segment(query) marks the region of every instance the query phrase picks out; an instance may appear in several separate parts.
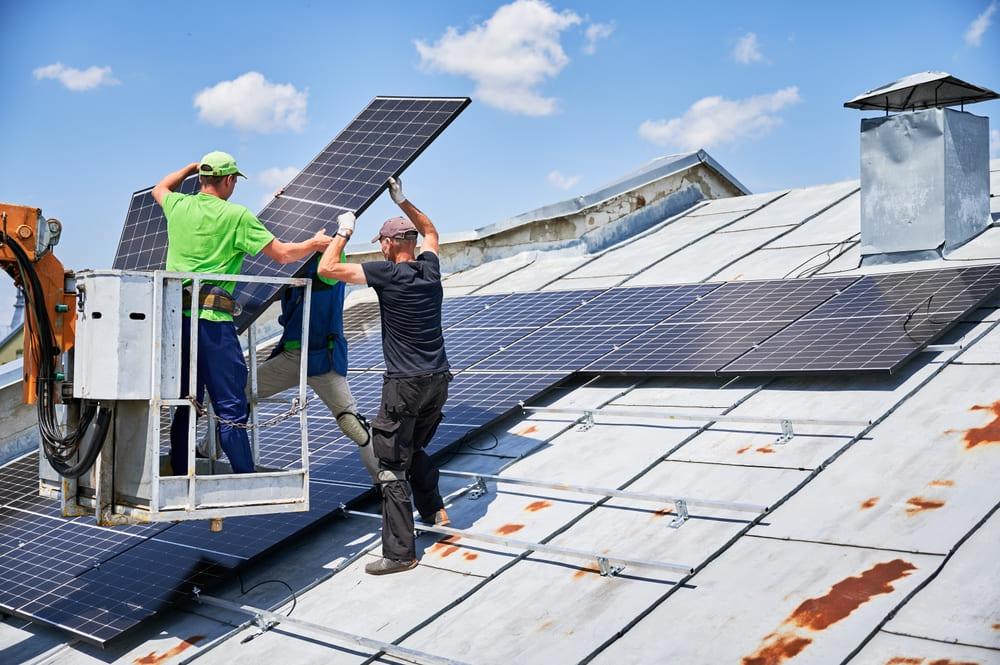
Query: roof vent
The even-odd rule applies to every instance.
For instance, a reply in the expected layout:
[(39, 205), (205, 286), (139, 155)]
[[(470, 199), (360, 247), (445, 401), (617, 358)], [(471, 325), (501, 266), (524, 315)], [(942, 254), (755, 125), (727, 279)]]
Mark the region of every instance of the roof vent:
[(885, 116), (861, 119), (861, 250), (864, 263), (869, 264), (935, 258), (964, 244), (989, 226), (989, 119), (964, 112), (964, 105), (999, 98), (998, 93), (960, 80), (942, 71), (915, 74), (867, 92), (843, 104), (848, 108), (885, 111)]

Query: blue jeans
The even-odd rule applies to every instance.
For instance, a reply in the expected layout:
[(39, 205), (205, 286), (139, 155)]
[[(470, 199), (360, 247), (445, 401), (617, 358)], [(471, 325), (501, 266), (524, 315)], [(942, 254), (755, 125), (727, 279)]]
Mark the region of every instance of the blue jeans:
[[(211, 397), (214, 412), (221, 418), (240, 423), (247, 423), (248, 405), (245, 393), (248, 372), (233, 322), (199, 320), (196, 387), (198, 403), (203, 403), (206, 389)], [(221, 424), (218, 431), (220, 444), (235, 473), (247, 473), (255, 471), (247, 430)], [(190, 407), (178, 407), (173, 418), (170, 435), (171, 444), (170, 459), (174, 473), (180, 475), (187, 474), (187, 442)], [(184, 316), (182, 330), (181, 396), (189, 395), (190, 333), (190, 318)]]

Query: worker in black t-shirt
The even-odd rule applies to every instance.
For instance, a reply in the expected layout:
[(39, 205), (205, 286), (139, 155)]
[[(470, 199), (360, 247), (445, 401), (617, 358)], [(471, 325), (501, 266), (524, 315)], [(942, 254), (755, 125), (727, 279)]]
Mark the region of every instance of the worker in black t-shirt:
[[(321, 277), (370, 286), (376, 290), (380, 306), (383, 350), (386, 366), (379, 413), (372, 421), (372, 446), (379, 463), (378, 481), (382, 489), (382, 558), (365, 566), (366, 573), (378, 575), (410, 570), (417, 565), (411, 495), (422, 520), (441, 526), (449, 522), (438, 487), (438, 472), (424, 450), (439, 426), (451, 376), (445, 351), (441, 320), (443, 292), (438, 251), (439, 235), (428, 217), (404, 197), (399, 181), (390, 177), (389, 190), (393, 200), (407, 216), (388, 219), (372, 242), (379, 242), (386, 260), (352, 264), (341, 263), (341, 252), (354, 230), (355, 216), (346, 212), (338, 217), (339, 230), (322, 257), (318, 271)], [(416, 255), (418, 234), (423, 236), (420, 255)]]

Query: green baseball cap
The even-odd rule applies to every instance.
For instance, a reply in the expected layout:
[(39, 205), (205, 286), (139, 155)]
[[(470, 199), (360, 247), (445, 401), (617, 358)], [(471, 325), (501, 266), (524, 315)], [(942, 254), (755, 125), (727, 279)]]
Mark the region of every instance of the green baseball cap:
[(198, 174), (206, 176), (226, 176), (234, 174), (238, 176), (246, 177), (238, 168), (234, 157), (228, 153), (220, 151), (214, 151), (205, 155), (199, 162)]

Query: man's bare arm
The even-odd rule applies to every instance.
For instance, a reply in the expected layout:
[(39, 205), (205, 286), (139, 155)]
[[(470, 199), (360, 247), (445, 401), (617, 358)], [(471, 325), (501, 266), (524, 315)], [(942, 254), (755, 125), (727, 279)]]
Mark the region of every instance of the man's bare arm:
[(170, 192), (174, 191), (180, 186), (184, 179), (198, 171), (199, 162), (194, 162), (165, 176), (153, 189), (151, 193), (155, 201), (162, 206), (162, 201)]
[(293, 263), (312, 254), (324, 251), (331, 243), (331, 237), (322, 230), (315, 234), (313, 238), (305, 241), (294, 243), (284, 242), (275, 238), (264, 247), (262, 251), (267, 257), (280, 264), (286, 264)]
[(421, 243), (421, 250), (437, 254), (439, 250), (439, 236), (435, 227), (429, 218), (403, 195), (400, 181), (395, 178), (389, 178), (389, 185), (390, 196), (411, 221), (424, 239)]
[(345, 246), (353, 233), (356, 219), (353, 213), (347, 212), (338, 216), (337, 220), (339, 228), (332, 241), (323, 253), (317, 272), (319, 276), (328, 279), (334, 279), (346, 283), (362, 285), (367, 285), (367, 281), (361, 265), (341, 262), (341, 257)]

